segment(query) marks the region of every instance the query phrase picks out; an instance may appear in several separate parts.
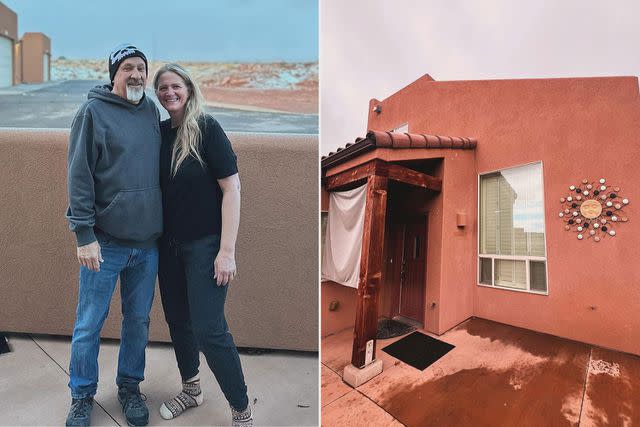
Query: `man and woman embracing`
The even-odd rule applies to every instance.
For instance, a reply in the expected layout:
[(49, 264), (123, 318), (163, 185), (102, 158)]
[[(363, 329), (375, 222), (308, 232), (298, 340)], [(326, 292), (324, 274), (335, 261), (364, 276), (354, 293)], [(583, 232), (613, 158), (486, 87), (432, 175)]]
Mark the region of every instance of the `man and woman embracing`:
[(65, 424), (75, 426), (89, 425), (98, 379), (98, 356), (101, 330), (119, 277), (122, 305), (122, 325), (117, 376), (118, 398), (129, 425), (147, 425), (149, 414), (138, 384), (144, 379), (145, 349), (148, 339), (149, 317), (158, 275), (163, 306), (182, 380), (182, 391), (159, 407), (162, 418), (170, 419), (203, 402), (199, 376), (199, 351), (203, 352), (231, 408), (232, 425), (251, 426), (253, 420), (240, 360), (224, 316), (224, 305), (228, 285), (236, 274), (235, 247), (240, 215), (240, 184), (235, 154), (227, 137), (217, 121), (203, 111), (204, 101), (197, 84), (185, 69), (175, 64), (164, 65), (155, 74), (153, 85), (161, 105), (168, 111), (170, 118), (161, 122), (158, 108), (144, 93), (149, 72), (146, 55), (133, 45), (125, 44), (112, 50), (108, 62), (111, 84), (93, 88), (74, 118), (70, 134), (68, 165), (69, 208), (66, 216), (77, 239), (77, 254), (80, 270), (77, 312), (71, 347), (70, 383), (72, 402)]

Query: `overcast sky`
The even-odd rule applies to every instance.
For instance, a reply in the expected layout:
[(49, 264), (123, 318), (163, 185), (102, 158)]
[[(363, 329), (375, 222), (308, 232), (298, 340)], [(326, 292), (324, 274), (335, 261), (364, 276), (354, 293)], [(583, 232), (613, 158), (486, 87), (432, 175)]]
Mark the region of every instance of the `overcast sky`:
[(320, 151), (323, 156), (366, 132), (368, 101), (372, 98), (383, 99), (425, 74), (429, 74), (436, 80), (469, 80), (486, 79), (588, 76), (640, 75), (640, 1), (632, 0), (609, 2), (590, 0), (533, 0), (529, 1), (495, 0), (472, 1), (458, 0), (348, 0), (322, 0), (320, 5), (321, 147)]
[(76, 0), (0, 0), (18, 15), (18, 31), (20, 37), (25, 32), (42, 32), (52, 39), (52, 52), (54, 57), (105, 59), (112, 48), (124, 42), (134, 43), (145, 52), (150, 59), (165, 60), (194, 60), (258, 62), (286, 61), (291, 62), (313, 62), (318, 60), (318, 0), (118, 0), (98, 1)]

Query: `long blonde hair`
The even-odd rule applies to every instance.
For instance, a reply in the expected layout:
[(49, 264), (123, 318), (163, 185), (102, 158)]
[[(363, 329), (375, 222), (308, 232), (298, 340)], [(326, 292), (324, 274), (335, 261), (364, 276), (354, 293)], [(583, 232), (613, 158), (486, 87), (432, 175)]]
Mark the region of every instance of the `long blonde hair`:
[(189, 92), (189, 96), (187, 100), (182, 124), (178, 128), (176, 139), (172, 150), (171, 173), (174, 178), (180, 166), (187, 157), (191, 155), (203, 166), (204, 162), (200, 153), (202, 134), (198, 120), (204, 117), (204, 99), (198, 86), (188, 72), (178, 64), (170, 63), (162, 66), (155, 74), (153, 84), (154, 88), (157, 92), (159, 83), (159, 79), (162, 74), (166, 72), (172, 72), (179, 76), (184, 82)]

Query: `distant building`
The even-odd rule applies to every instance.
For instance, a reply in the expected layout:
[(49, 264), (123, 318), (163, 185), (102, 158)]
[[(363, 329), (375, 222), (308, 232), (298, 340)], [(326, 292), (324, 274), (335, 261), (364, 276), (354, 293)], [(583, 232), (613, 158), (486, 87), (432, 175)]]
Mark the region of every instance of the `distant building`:
[(17, 53), (18, 34), (17, 29), (17, 14), (0, 2), (0, 87), (8, 87), (20, 81), (19, 57)]
[(23, 66), (22, 79), (22, 83), (39, 83), (49, 81), (51, 74), (50, 68), (51, 50), (51, 42), (49, 38), (42, 33), (27, 32), (22, 36), (21, 44), (22, 68)]
[(37, 32), (29, 32), (24, 34), (21, 40), (18, 39), (18, 18), (16, 13), (0, 2), (0, 87), (7, 87), (21, 83), (41, 83), (50, 80), (51, 72), (51, 41), (45, 34)]

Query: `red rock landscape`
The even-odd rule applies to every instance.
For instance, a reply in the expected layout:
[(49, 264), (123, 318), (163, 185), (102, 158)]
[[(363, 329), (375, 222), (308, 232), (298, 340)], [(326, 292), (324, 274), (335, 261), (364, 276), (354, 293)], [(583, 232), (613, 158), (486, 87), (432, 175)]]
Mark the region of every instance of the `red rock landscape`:
[[(301, 114), (318, 114), (318, 63), (223, 63), (201, 62), (179, 62), (179, 64), (189, 70), (199, 84), (208, 105), (212, 106), (244, 109), (277, 111)], [(58, 58), (52, 61), (52, 80), (94, 79), (107, 80), (108, 75), (106, 60), (81, 60)], [(164, 62), (152, 61), (149, 65), (151, 78)]]

